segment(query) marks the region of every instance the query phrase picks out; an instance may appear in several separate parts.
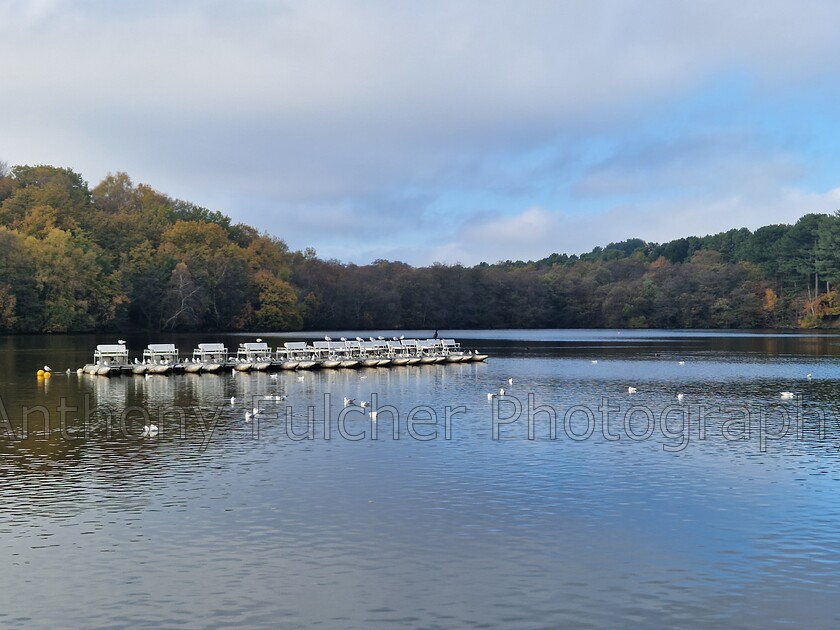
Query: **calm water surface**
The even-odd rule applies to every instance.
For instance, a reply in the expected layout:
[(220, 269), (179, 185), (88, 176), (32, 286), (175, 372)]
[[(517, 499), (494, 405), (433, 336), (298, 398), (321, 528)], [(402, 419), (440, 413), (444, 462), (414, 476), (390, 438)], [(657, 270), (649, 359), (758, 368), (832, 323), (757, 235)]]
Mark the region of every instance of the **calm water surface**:
[[(840, 335), (549, 330), (545, 331), (446, 331), (469, 347), (492, 353), (489, 363), (297, 373), (98, 377), (62, 373), (88, 361), (96, 344), (115, 340), (96, 336), (0, 337), (0, 554), (0, 627), (42, 627), (467, 628), (648, 627), (839, 627), (840, 615)], [(133, 357), (150, 341), (175, 341), (186, 354), (200, 341), (224, 340), (233, 349), (245, 336), (129, 338)], [(357, 408), (343, 409), (343, 397), (372, 401), (380, 410), (375, 424)], [(141, 437), (145, 413), (162, 428), (157, 438)], [(244, 413), (254, 405), (264, 409), (258, 422), (245, 422)], [(260, 335), (273, 345), (305, 336)], [(56, 372), (45, 381), (34, 375), (47, 362)], [(487, 398), (504, 386), (507, 396)]]

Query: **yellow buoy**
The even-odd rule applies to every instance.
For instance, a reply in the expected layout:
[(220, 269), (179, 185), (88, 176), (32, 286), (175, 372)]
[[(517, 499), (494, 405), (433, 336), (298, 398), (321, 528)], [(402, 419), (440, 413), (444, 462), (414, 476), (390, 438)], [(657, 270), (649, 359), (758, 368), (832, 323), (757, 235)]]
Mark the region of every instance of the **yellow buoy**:
[(40, 369), (37, 372), (37, 376), (42, 377), (43, 377), (45, 373), (44, 370)]
[(46, 378), (50, 378), (51, 376), (51, 372), (44, 372), (43, 377)]

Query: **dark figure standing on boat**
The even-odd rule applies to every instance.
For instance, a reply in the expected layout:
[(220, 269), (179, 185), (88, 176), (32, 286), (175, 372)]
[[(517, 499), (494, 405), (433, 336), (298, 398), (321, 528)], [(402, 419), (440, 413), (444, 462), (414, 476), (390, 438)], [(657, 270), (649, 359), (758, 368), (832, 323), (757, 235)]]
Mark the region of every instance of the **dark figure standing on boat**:
[(438, 339), (438, 330), (436, 329), (433, 336), (433, 339)]

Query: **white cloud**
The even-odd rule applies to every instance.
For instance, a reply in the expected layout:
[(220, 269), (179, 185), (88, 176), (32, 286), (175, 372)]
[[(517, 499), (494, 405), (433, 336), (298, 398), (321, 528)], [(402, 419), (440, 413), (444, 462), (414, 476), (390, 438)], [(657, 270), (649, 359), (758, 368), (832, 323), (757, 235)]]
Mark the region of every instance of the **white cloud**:
[(606, 159), (586, 169), (579, 180), (572, 187), (573, 192), (582, 196), (659, 195), (671, 194), (675, 191), (737, 191), (741, 194), (774, 194), (780, 184), (794, 181), (803, 175), (804, 169), (795, 155), (781, 148), (767, 146), (767, 142), (753, 133), (729, 129), (717, 129), (713, 132), (686, 132), (676, 137), (634, 137), (620, 146)]
[(580, 254), (590, 251), (595, 247), (634, 238), (661, 243), (687, 236), (703, 236), (742, 227), (754, 230), (765, 225), (780, 223), (791, 224), (807, 212), (830, 213), (840, 208), (840, 187), (816, 194), (792, 188), (779, 189), (773, 202), (755, 203), (752, 199), (733, 195), (716, 199), (692, 198), (651, 204), (641, 207), (630, 205), (614, 206), (603, 212), (587, 215), (574, 215), (538, 207), (528, 208), (511, 217), (489, 217), (467, 222), (448, 240), (433, 250), (432, 259), (467, 264), (505, 260), (538, 260), (554, 253)]

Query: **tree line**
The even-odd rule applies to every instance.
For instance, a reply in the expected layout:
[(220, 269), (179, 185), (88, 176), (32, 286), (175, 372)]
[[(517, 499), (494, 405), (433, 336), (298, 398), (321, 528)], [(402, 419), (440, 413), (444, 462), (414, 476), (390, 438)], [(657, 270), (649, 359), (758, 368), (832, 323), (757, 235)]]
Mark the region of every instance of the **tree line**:
[(313, 250), (293, 251), (281, 239), (233, 222), (226, 215), (163, 194), (144, 184), (135, 185), (126, 173), (110, 174), (93, 188), (71, 169), (44, 165), (7, 167), (0, 162), (0, 332), (75, 332), (101, 330), (254, 330), (640, 327), (670, 328), (829, 327), (840, 323), (840, 299), (835, 289), (840, 277), (840, 213), (805, 215), (792, 225), (769, 225), (753, 231), (743, 228), (703, 237), (687, 237), (660, 244), (630, 238), (581, 255), (554, 254), (540, 260), (413, 267), (402, 262), (379, 260), (365, 266), (320, 259)]

